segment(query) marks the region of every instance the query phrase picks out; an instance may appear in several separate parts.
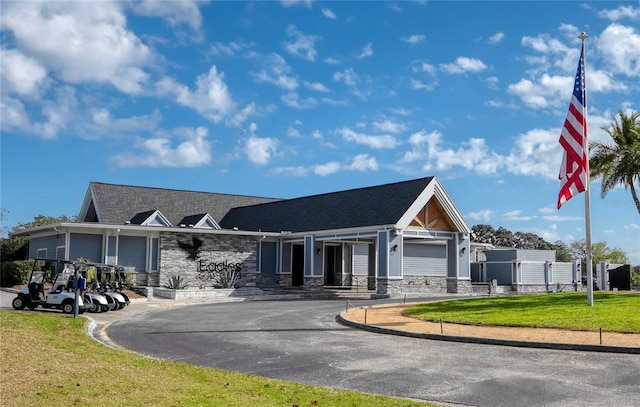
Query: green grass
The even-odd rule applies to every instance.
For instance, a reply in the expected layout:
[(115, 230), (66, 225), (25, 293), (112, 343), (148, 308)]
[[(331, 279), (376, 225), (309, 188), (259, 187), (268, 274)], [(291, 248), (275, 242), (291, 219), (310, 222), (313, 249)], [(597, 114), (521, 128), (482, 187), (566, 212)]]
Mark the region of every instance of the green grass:
[(575, 330), (596, 331), (601, 328), (609, 332), (640, 333), (640, 297), (639, 293), (607, 292), (596, 292), (594, 294), (594, 307), (588, 307), (586, 293), (564, 293), (469, 299), (439, 302), (424, 304), (409, 308), (404, 311), (405, 315), (429, 321), (440, 321), (465, 324), (528, 327), (561, 328)]
[(89, 338), (84, 332), (85, 318), (74, 319), (62, 314), (9, 311), (1, 310), (0, 315), (0, 400), (3, 407), (22, 406), (160, 406), (371, 406), (424, 406), (428, 404), (413, 401), (293, 383), (167, 361), (156, 360), (130, 353), (111, 349)]

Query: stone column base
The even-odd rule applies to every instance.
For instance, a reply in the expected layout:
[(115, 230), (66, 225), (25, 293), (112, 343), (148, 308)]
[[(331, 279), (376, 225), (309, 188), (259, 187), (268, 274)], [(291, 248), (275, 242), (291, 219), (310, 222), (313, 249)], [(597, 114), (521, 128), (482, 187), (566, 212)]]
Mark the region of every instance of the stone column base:
[(471, 282), (470, 280), (460, 280), (452, 278), (447, 279), (447, 293), (473, 293)]
[(392, 296), (394, 295), (398, 295), (402, 293), (402, 289), (403, 281), (402, 279), (376, 279), (377, 294), (388, 295)]
[(304, 277), (303, 284), (303, 290), (306, 291), (322, 291), (323, 289), (324, 281), (324, 277), (322, 276), (320, 277)]

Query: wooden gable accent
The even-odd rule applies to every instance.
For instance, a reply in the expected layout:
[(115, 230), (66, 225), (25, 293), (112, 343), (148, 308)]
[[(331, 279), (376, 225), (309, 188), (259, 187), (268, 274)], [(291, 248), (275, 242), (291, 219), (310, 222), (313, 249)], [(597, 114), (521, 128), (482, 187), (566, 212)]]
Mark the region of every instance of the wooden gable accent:
[(454, 224), (436, 197), (434, 195), (419, 212), (409, 225), (407, 229), (433, 230), (458, 232)]

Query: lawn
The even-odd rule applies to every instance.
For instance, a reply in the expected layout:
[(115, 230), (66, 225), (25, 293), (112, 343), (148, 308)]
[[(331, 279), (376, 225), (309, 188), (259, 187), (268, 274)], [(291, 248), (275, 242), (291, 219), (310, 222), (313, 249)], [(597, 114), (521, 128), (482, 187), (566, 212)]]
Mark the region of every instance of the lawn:
[(113, 406), (361, 406), (424, 406), (428, 404), (413, 401), (293, 383), (167, 361), (153, 359), (109, 348), (88, 337), (84, 332), (85, 318), (75, 319), (62, 314), (1, 310), (0, 315), (0, 400), (3, 407), (22, 406), (44, 406), (69, 405), (106, 407)]
[(570, 293), (538, 294), (470, 299), (428, 303), (409, 308), (404, 311), (405, 315), (425, 320), (467, 324), (528, 327), (561, 328), (575, 330), (597, 331), (601, 328), (607, 332), (640, 333), (640, 292), (603, 292), (595, 291), (594, 296), (594, 307), (587, 306), (586, 293)]

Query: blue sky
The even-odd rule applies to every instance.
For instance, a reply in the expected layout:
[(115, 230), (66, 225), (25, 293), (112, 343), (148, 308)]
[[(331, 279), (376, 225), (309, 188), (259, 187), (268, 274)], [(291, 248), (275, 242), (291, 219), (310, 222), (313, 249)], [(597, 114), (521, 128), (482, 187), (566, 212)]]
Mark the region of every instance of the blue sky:
[[(566, 115), (580, 50), (579, 32), (587, 32), (587, 78), (590, 140), (605, 140), (607, 136), (599, 127), (608, 125), (618, 110), (640, 111), (640, 2), (439, 2), (321, 2), (311, 1), (229, 2), (163, 1), (99, 2), (1, 2), (1, 207), (8, 211), (3, 227), (10, 228), (39, 216), (77, 215), (90, 181), (287, 198), (381, 184), (434, 175), (439, 178), (470, 225), (485, 223), (515, 231), (533, 232), (552, 242), (584, 238), (584, 193), (556, 210), (562, 150), (557, 140)], [(640, 219), (629, 192), (618, 188), (601, 200), (598, 180), (592, 184), (592, 239), (626, 250), (634, 264), (640, 264)]]

